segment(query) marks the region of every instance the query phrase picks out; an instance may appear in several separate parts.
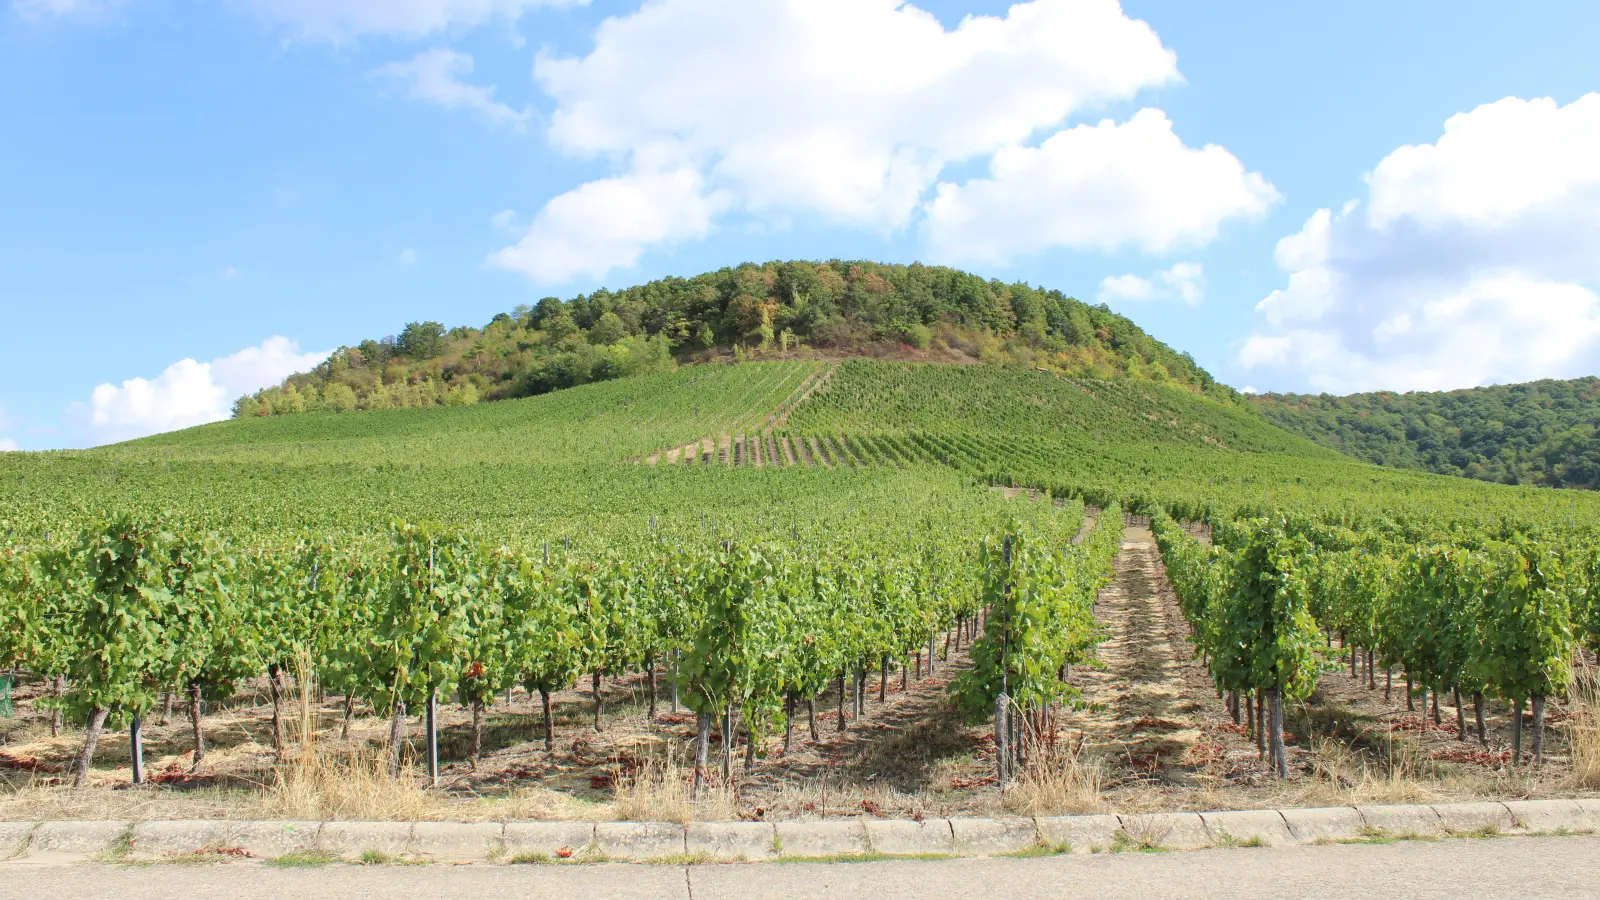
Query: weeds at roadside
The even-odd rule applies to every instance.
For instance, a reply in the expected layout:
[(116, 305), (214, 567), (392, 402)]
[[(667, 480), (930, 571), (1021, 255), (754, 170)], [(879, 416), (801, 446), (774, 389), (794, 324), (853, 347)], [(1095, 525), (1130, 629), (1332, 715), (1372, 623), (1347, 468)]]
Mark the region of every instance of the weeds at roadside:
[(609, 862), (611, 858), (592, 843), (579, 850), (568, 847), (558, 848), (553, 854), (540, 851), (525, 851), (510, 856), (505, 862), (512, 865), (557, 865), (590, 864)]
[(431, 865), (431, 860), (415, 858), (394, 854), (378, 849), (370, 848), (362, 851), (357, 861), (359, 865), (368, 866), (385, 865), (418, 866)]
[(1507, 836), (1497, 824), (1489, 823), (1475, 829), (1459, 830), (1447, 830), (1445, 837), (1455, 839), (1486, 839)]
[(117, 837), (107, 849), (94, 859), (99, 862), (114, 863), (125, 863), (129, 861), (133, 850), (133, 826), (130, 825)]
[(648, 864), (659, 865), (685, 866), (709, 864), (720, 861), (707, 852), (700, 851), (691, 853), (672, 854), (647, 860)]
[(1397, 832), (1364, 825), (1356, 837), (1340, 839), (1336, 842), (1343, 844), (1390, 844), (1404, 842), (1436, 842), (1442, 838), (1434, 835), (1426, 835), (1411, 831)]
[(146, 864), (155, 865), (191, 866), (214, 865), (243, 858), (248, 858), (248, 854), (220, 849), (204, 849), (195, 851), (173, 854), (155, 859), (142, 861)]
[(282, 868), (298, 868), (321, 867), (337, 863), (342, 860), (337, 855), (321, 850), (297, 850), (265, 861), (266, 865)]
[(1125, 830), (1119, 830), (1113, 834), (1111, 847), (1107, 848), (1109, 852), (1114, 853), (1139, 852), (1144, 853), (1162, 853), (1169, 852), (1168, 848), (1161, 846), (1160, 841), (1164, 834), (1158, 836), (1148, 833), (1137, 835), (1131, 834)]
[(555, 858), (548, 854), (539, 852), (523, 852), (511, 856), (506, 862), (511, 865), (543, 865), (555, 863)]
[(1073, 850), (1069, 843), (1050, 843), (1041, 841), (1028, 848), (999, 855), (1008, 858), (1034, 858), (1058, 856), (1070, 854)]
[(818, 863), (853, 863), (918, 860), (946, 860), (956, 858), (952, 854), (942, 853), (926, 853), (899, 855), (875, 852), (853, 854), (781, 856), (769, 862), (776, 864)]

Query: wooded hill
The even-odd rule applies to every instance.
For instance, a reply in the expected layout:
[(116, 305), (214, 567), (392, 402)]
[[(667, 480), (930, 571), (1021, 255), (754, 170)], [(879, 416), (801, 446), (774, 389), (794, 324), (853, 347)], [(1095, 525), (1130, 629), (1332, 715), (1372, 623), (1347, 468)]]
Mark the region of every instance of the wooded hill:
[(1600, 485), (1600, 443), (1595, 439), (1600, 422), (1600, 378), (1588, 377), (1567, 381), (1551, 380), (1444, 392), (1364, 393), (1341, 397), (1327, 395), (1263, 394), (1252, 398), (1254, 405), (1274, 423), (1333, 449), (1373, 463), (1504, 483), (1592, 489)]
[(950, 268), (839, 261), (747, 264), (689, 278), (669, 278), (618, 291), (602, 290), (564, 300), (553, 297), (497, 315), (483, 327), (448, 327), (438, 322), (409, 323), (398, 335), (342, 347), (316, 369), (237, 402), (235, 417), (285, 414), (315, 409), (348, 410), (458, 405), (527, 396), (618, 377), (669, 370), (679, 364), (728, 359), (880, 356), (929, 361), (1002, 363), (1092, 378), (1124, 377), (1179, 386), (1235, 404), (1240, 398), (1182, 354), (1149, 336), (1127, 318), (1056, 291), (988, 280)]

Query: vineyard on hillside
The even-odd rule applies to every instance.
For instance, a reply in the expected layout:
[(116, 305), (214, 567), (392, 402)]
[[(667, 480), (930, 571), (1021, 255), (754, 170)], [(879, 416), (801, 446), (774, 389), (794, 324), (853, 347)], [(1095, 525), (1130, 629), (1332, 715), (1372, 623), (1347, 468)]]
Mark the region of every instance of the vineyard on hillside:
[[(1600, 499), (1588, 493), (1502, 486), (1362, 465), (1277, 429), (1247, 408), (1148, 381), (1102, 381), (1013, 368), (804, 361), (683, 368), (498, 404), (242, 419), (88, 452), (0, 455), (0, 670), (17, 674), (29, 722), (0, 732), (0, 774), (17, 794), (128, 780), (250, 796), (293, 776), (319, 741), (402, 782), (414, 768), (461, 802), (561, 785), (545, 809), (683, 788), (693, 804), (732, 802), (719, 816), (836, 813), (849, 759), (857, 813), (884, 806), (864, 785), (878, 776), (938, 793), (945, 808), (1060, 809), (1169, 791), (1179, 806), (1282, 779), (1322, 780), (1335, 745), (1394, 767), (1394, 732), (1415, 729), (1439, 785), (1469, 775), (1506, 792), (1571, 789), (1579, 771), (1584, 753), (1583, 649), (1600, 649)], [(1365, 695), (1335, 709), (1332, 676), (1348, 666), (1389, 703), (1454, 708), (1462, 752), (1426, 744), (1429, 728)], [(1169, 611), (1171, 671), (1152, 672), (1109, 623), (1144, 628)], [(1119, 678), (1165, 690), (1174, 708), (1105, 720), (1130, 695)], [(1162, 567), (1140, 567), (1146, 521)], [(145, 767), (143, 743), (158, 732), (160, 765)], [(1241, 755), (1242, 733), (1259, 741), (1260, 765)]]

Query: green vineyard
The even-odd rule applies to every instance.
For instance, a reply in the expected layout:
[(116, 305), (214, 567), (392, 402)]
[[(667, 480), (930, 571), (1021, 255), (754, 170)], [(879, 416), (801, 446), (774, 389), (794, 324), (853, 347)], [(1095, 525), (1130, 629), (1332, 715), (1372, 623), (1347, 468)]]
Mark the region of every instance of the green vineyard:
[[(587, 682), (591, 731), (610, 728), (604, 683), (641, 684), (650, 724), (665, 704), (689, 709), (694, 793), (734, 781), (737, 752), (747, 766), (792, 752), (798, 721), (817, 742), (816, 702), (835, 702), (840, 732), (888, 695), (890, 675), (948, 667), (948, 697), (972, 765), (1003, 785), (1059, 760), (1058, 739), (1091, 704), (1078, 685), (1107, 667), (1096, 648), (1109, 636), (1100, 598), (1121, 572), (1125, 516), (1148, 516), (1192, 643), (1233, 721), (1260, 735), (1278, 776), (1290, 776), (1284, 716), (1347, 665), (1371, 685), (1398, 672), (1412, 690), (1453, 699), (1462, 740), (1469, 736), (1462, 704), (1475, 703), (1480, 742), (1486, 701), (1514, 706), (1513, 766), (1522, 761), (1523, 704), (1532, 710), (1532, 759), (1543, 760), (1546, 701), (1566, 693), (1580, 647), (1600, 648), (1600, 499), (1589, 493), (1496, 485), (1361, 464), (1274, 427), (1251, 408), (1153, 380), (1093, 380), (1011, 367), (926, 365), (858, 360), (704, 365), (592, 384), (533, 398), (467, 406), (246, 418), (85, 452), (0, 455), (0, 667), (23, 675), (51, 729), (85, 728), (58, 781), (90, 782), (102, 734), (128, 728), (132, 778), (144, 781), (140, 731), (180, 701), (191, 731), (182, 765), (199, 773), (208, 756), (207, 713), (264, 690), (274, 760), (291, 755), (290, 706), (331, 695), (346, 737), (353, 716), (384, 722), (383, 765), (400, 776), (417, 716), (430, 779), (451, 763), (478, 768), (497, 713), (519, 690), (537, 712), (515, 744), (555, 753), (563, 693)], [(441, 705), (471, 711), (466, 748), (439, 750)]]

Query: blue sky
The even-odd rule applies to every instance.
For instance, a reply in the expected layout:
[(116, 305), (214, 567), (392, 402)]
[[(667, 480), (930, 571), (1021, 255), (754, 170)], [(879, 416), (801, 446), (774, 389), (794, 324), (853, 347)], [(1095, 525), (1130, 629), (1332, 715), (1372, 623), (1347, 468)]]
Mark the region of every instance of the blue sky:
[(517, 304), (763, 259), (836, 257), (945, 263), (1107, 302), (1235, 386), (1282, 390), (1428, 389), (1595, 373), (1600, 357), (1600, 124), (1600, 8), (1591, 2), (1197, 3), (1150, 0), (925, 1), (912, 7), (887, 0), (665, 0), (593, 3), (481, 0), (0, 0), (0, 449), (84, 446), (216, 418), (237, 393), (274, 381), (339, 345), (392, 333), (414, 318), (476, 325)]

